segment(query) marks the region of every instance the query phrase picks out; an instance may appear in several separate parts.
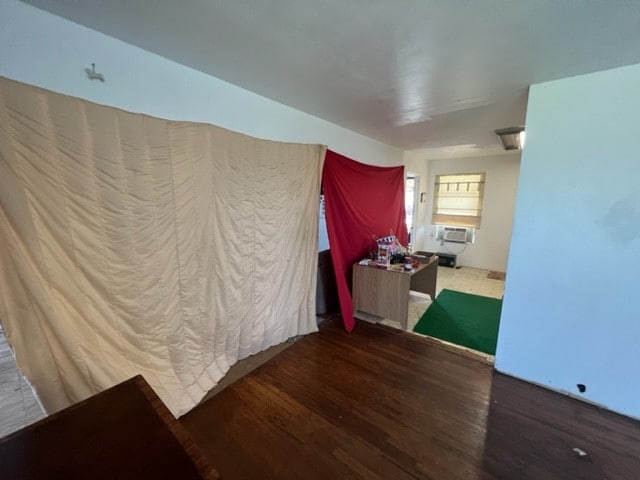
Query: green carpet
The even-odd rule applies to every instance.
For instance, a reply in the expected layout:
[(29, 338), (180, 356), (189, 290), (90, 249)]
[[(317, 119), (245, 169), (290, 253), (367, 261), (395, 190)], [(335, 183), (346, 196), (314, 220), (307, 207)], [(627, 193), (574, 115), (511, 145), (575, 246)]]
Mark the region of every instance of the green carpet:
[(450, 290), (443, 289), (417, 323), (413, 331), (493, 355), (495, 354), (502, 300)]

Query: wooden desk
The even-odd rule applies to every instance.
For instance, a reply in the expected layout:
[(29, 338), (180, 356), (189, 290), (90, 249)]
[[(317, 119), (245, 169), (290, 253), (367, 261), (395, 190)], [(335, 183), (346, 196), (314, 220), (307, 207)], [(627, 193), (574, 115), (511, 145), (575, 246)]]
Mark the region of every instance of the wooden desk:
[(210, 467), (187, 432), (168, 410), (140, 375), (0, 439), (0, 477), (4, 479), (30, 478), (99, 479), (134, 479), (149, 478), (194, 479), (216, 479), (220, 478), (215, 470)]
[(410, 272), (400, 271), (393, 269), (383, 269), (373, 266), (366, 266), (357, 264), (353, 265), (353, 300), (354, 316), (357, 316), (358, 311), (397, 321), (401, 324), (402, 328), (406, 330), (408, 322), (408, 309), (410, 290), (430, 294), (432, 301), (436, 295), (436, 287), (438, 258), (435, 254)]

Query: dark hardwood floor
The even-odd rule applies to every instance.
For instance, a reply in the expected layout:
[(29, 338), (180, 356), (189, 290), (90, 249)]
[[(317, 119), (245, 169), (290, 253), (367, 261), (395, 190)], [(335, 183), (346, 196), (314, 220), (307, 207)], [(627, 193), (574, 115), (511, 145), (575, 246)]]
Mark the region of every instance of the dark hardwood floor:
[[(537, 479), (640, 479), (640, 423), (598, 408), (500, 374), (493, 374), (490, 366), (437, 347), (416, 336), (386, 327), (360, 322), (349, 335), (334, 321), (323, 326), (318, 334), (309, 335), (180, 419), (224, 479)], [(581, 458), (572, 449), (581, 448), (589, 456)]]

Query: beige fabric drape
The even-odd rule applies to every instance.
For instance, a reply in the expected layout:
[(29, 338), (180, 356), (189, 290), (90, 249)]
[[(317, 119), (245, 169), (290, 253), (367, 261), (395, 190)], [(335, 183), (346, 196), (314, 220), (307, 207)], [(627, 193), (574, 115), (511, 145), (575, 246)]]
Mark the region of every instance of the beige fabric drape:
[(15, 351), (19, 368), (33, 384), (46, 410), (51, 413), (141, 372), (174, 414), (181, 415), (193, 407), (236, 361), (297, 335), (316, 331), (315, 296), (319, 184), (324, 148), (318, 145), (289, 144), (260, 140), (209, 125), (169, 121), (114, 109), (0, 78), (0, 319)]

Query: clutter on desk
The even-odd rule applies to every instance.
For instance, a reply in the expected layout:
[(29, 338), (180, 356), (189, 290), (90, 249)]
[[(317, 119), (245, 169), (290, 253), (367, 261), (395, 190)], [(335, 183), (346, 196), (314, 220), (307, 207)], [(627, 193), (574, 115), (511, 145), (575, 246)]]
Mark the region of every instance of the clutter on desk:
[(378, 244), (377, 249), (377, 258), (376, 258), (378, 266), (385, 267), (385, 268), (389, 266), (391, 262), (392, 254), (391, 246), (387, 244)]
[(401, 245), (394, 233), (391, 230), (390, 235), (379, 238), (374, 235), (372, 235), (375, 242), (375, 249), (372, 248), (371, 259), (375, 261), (377, 266), (381, 268), (386, 268), (393, 264), (403, 264), (405, 256), (409, 253), (407, 248)]
[(373, 266), (384, 269), (388, 269), (409, 272), (418, 267), (420, 263), (419, 259), (413, 257), (407, 248), (402, 246), (395, 235), (392, 233), (386, 237), (378, 238), (374, 235), (372, 235), (376, 245), (371, 249), (369, 259), (362, 259), (359, 263), (360, 265)]
[(392, 270), (394, 271), (410, 273), (419, 266), (421, 262), (411, 256), (404, 256), (404, 262), (391, 263), (388, 265), (381, 263), (376, 259), (366, 258), (360, 260), (358, 264), (362, 266), (370, 266), (378, 268)]

